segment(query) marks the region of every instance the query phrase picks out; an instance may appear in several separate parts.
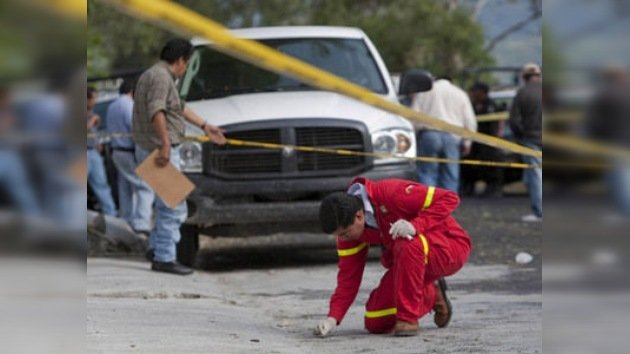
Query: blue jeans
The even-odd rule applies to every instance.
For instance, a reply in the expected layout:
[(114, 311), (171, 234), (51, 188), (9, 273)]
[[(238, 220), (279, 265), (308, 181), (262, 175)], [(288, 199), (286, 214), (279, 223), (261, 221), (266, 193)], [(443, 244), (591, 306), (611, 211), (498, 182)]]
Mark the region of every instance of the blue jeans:
[[(180, 239), (180, 228), (187, 216), (187, 207), (185, 201), (173, 208), (168, 207), (156, 194), (155, 200), (156, 218), (155, 225), (150, 234), (149, 245), (154, 251), (154, 260), (160, 262), (173, 262), (176, 258), (176, 245)], [(180, 168), (180, 158), (179, 147), (174, 147), (171, 149), (170, 162), (179, 170)], [(136, 160), (139, 164), (146, 159), (150, 152), (136, 146)]]
[[(418, 156), (427, 157), (444, 158), (454, 160), (460, 160), (460, 140), (449, 133), (433, 131), (422, 131), (418, 133)], [(459, 185), (459, 172), (460, 168), (458, 163), (419, 162), (417, 165), (419, 180), (423, 184), (431, 186), (435, 186), (453, 191), (457, 193)]]
[[(527, 188), (529, 195), (531, 208), (534, 215), (542, 218), (543, 214), (542, 182), (542, 167), (538, 168), (534, 168), (524, 169), (523, 174), (523, 180)], [(523, 162), (532, 165), (542, 165), (542, 159), (530, 156), (523, 155)], [(541, 151), (540, 147), (534, 144), (526, 143), (522, 144), (537, 151)]]
[(613, 163), (613, 168), (610, 177), (613, 197), (614, 196), (617, 208), (622, 215), (630, 217), (630, 161), (624, 161), (620, 160)]
[(111, 190), (108, 183), (101, 155), (96, 149), (87, 149), (88, 167), (88, 182), (96, 196), (101, 206), (103, 213), (107, 215), (116, 216), (116, 207), (112, 197)]
[(38, 215), (40, 212), (40, 207), (35, 195), (32, 184), (29, 181), (22, 158), (15, 152), (3, 149), (0, 152), (0, 184), (11, 199), (17, 210), (27, 215)]
[(118, 174), (118, 190), (120, 214), (134, 230), (141, 231), (146, 231), (150, 230), (151, 216), (154, 198), (154, 194), (150, 187), (136, 175), (135, 170), (137, 166), (135, 155), (133, 151), (113, 150), (112, 159), (117, 170)]
[(56, 222), (56, 226), (72, 232), (85, 232), (86, 228), (87, 208), (86, 210), (87, 189), (84, 183), (75, 180), (69, 176), (67, 171), (75, 163), (82, 159), (83, 151), (73, 151), (69, 149), (50, 147), (36, 147), (33, 152), (35, 172), (40, 175), (40, 201), (42, 215)]

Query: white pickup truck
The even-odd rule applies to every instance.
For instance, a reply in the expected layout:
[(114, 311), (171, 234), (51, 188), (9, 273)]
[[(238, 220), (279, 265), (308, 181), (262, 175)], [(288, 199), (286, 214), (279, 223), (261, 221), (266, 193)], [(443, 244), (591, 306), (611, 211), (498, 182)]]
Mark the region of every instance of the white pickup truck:
[[(371, 179), (398, 178), (413, 180), (417, 178), (415, 164), (409, 160), (397, 158), (377, 158), (304, 152), (289, 149), (275, 150), (227, 145), (223, 146), (188, 142), (182, 145), (181, 154), (184, 172), (198, 187), (188, 199), (189, 216), (182, 229), (182, 238), (178, 247), (178, 259), (185, 264), (193, 264), (198, 247), (198, 234), (243, 236), (295, 231), (316, 228), (319, 200), (329, 192), (345, 189), (353, 177), (361, 175)], [(288, 77), (269, 72), (213, 50), (210, 42), (194, 38), (195, 51), (190, 60), (188, 70), (180, 84), (181, 94), (190, 108), (212, 123), (225, 129), (227, 138), (293, 145), (385, 153), (409, 157), (416, 157), (416, 142), (412, 125), (406, 119), (370, 106), (337, 93), (320, 90)], [(398, 101), (389, 72), (374, 45), (360, 29), (337, 27), (271, 27), (233, 30), (233, 35), (254, 40), (364, 87), (390, 101)], [(188, 134), (202, 134), (196, 128), (189, 126)]]

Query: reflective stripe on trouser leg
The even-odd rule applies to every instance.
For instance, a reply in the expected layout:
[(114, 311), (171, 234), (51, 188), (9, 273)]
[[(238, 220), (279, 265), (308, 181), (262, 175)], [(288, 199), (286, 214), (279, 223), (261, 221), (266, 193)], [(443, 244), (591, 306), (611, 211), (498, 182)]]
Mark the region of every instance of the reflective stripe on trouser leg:
[[(396, 305), (396, 297), (399, 295), (395, 292), (394, 285), (394, 273), (391, 269), (386, 272), (377, 288), (373, 290), (366, 305), (366, 310), (364, 319), (366, 329), (372, 333), (385, 333), (391, 331), (396, 322), (397, 316), (399, 310)], [(418, 301), (419, 314), (418, 318), (430, 311), (435, 300), (435, 292), (433, 288), (433, 284), (423, 284), (418, 287), (407, 286), (405, 291), (410, 291), (420, 295)], [(420, 234), (417, 240), (413, 240), (410, 248), (415, 248), (414, 264), (421, 266), (420, 272), (424, 272), (426, 262), (428, 261), (429, 246), (425, 236)], [(418, 258), (424, 258), (424, 262), (417, 262)]]
[(391, 308), (383, 309), (384, 310), (366, 311), (365, 313), (365, 317), (368, 318), (378, 318), (387, 316), (394, 315), (397, 313), (397, 309), (394, 307)]
[(410, 240), (398, 239), (394, 241), (393, 250), (393, 263), (392, 270), (394, 279), (393, 286), (397, 310), (396, 319), (403, 320), (409, 322), (415, 322), (420, 318), (423, 299), (424, 280), (426, 267), (424, 261), (418, 261), (424, 257), (424, 249), (420, 237)]
[(366, 310), (364, 318), (365, 328), (372, 333), (386, 333), (392, 330), (395, 324), (397, 311), (395, 301), (393, 287), (393, 273), (389, 269), (383, 276), (380, 281), (379, 286), (372, 291), (366, 304)]

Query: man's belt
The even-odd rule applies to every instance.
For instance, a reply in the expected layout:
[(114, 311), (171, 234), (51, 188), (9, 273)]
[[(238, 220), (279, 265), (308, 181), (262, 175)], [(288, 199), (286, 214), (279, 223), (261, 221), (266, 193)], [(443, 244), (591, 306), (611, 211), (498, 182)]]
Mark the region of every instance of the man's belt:
[(135, 152), (135, 148), (131, 147), (133, 148), (117, 147), (113, 147), (112, 149), (116, 151), (133, 152)]

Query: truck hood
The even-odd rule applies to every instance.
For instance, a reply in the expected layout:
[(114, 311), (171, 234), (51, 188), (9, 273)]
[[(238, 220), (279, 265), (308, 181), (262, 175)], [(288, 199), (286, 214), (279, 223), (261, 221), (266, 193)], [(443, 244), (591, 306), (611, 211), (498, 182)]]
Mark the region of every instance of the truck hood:
[(319, 91), (307, 91), (305, 92), (282, 92), (241, 94), (222, 98), (188, 102), (190, 108), (213, 125), (224, 126), (243, 122), (298, 118), (346, 119), (363, 122), (371, 132), (389, 128), (403, 128), (412, 130), (412, 125), (405, 119), (401, 117), (333, 92)]

